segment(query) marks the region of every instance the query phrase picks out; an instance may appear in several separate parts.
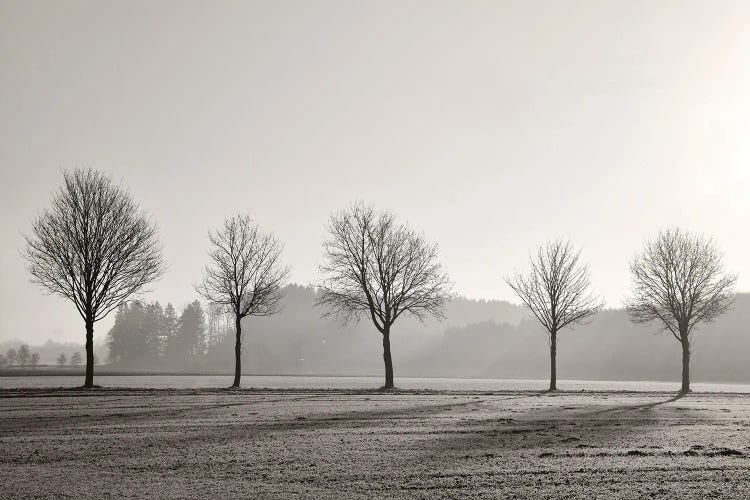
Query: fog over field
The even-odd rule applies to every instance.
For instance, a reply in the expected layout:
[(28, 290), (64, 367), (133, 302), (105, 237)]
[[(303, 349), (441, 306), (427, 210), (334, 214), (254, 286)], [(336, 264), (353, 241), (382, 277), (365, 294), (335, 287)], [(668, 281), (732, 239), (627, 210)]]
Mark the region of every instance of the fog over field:
[[(478, 301), (457, 298), (449, 304), (444, 321), (430, 319), (424, 324), (408, 318), (393, 331), (394, 363), (398, 376), (409, 377), (529, 378), (543, 379), (549, 376), (548, 347), (539, 324), (520, 306), (502, 301)], [(382, 373), (380, 336), (366, 320), (342, 326), (337, 320), (321, 318), (320, 311), (313, 307), (315, 292), (313, 288), (291, 285), (285, 289), (282, 314), (245, 321), (243, 371), (248, 374), (375, 375)], [(601, 311), (590, 322), (563, 333), (560, 339), (558, 364), (560, 377), (566, 379), (679, 381), (681, 359), (678, 345), (668, 333), (660, 332), (657, 325), (633, 325), (623, 309)], [(746, 333), (750, 318), (750, 294), (739, 294), (732, 309), (714, 323), (703, 326), (697, 333), (694, 342), (693, 375), (697, 382), (750, 382), (750, 365), (746, 361), (750, 346), (750, 337)], [(230, 334), (217, 348), (217, 356), (211, 359), (187, 360), (172, 364), (135, 357), (114, 366), (124, 369), (229, 372), (232, 367), (232, 339)], [(73, 343), (65, 347), (52, 345), (42, 351), (42, 362), (52, 364), (58, 352), (82, 351), (83, 345)], [(99, 345), (100, 358), (104, 363), (107, 358), (106, 342), (101, 338)], [(19, 341), (0, 343), (0, 351), (19, 346)]]

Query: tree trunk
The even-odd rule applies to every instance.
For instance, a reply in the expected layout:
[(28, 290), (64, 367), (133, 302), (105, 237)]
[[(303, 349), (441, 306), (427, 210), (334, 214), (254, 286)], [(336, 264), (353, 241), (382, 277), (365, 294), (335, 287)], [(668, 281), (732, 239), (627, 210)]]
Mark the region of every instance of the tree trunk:
[(386, 329), (383, 333), (383, 356), (385, 367), (385, 382), (384, 389), (390, 389), (394, 388), (393, 375), (393, 370), (391, 353), (390, 346), (389, 329)]
[(236, 334), (235, 355), (235, 372), (234, 381), (231, 388), (240, 388), (241, 368), (241, 318), (237, 315), (235, 323)]
[(687, 336), (683, 336), (684, 340), (681, 341), (682, 347), (682, 386), (680, 391), (681, 395), (690, 392), (690, 377), (689, 373), (690, 355), (690, 349), (689, 340), (687, 340)]
[(556, 351), (557, 343), (556, 332), (550, 332), (550, 381), (549, 390), (553, 391), (557, 389), (556, 384)]
[(86, 342), (85, 346), (86, 352), (86, 368), (84, 388), (93, 388), (93, 382), (94, 360), (93, 342), (94, 321), (87, 319), (86, 322)]

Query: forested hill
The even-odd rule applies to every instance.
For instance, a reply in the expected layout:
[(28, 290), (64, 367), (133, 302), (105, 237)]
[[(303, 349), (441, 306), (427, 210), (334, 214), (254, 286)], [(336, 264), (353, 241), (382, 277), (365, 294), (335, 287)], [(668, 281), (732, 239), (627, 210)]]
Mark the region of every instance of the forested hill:
[[(397, 324), (391, 336), (396, 376), (496, 377), (503, 378), (547, 378), (549, 371), (549, 353), (546, 339), (540, 326), (520, 306), (498, 301), (476, 301), (458, 298), (449, 306), (443, 324), (431, 320), (424, 326), (412, 319)], [(320, 318), (319, 311), (313, 309), (314, 293), (311, 288), (289, 287), (283, 314), (272, 318), (254, 318), (247, 321), (246, 350), (250, 371), (266, 373), (354, 374), (379, 374), (383, 371), (381, 337), (365, 318), (358, 324), (341, 327), (333, 320)], [(681, 365), (680, 346), (669, 333), (659, 333), (658, 325), (634, 325), (622, 308), (601, 311), (589, 324), (562, 331), (558, 347), (558, 376), (562, 379), (637, 380), (679, 380)], [(706, 325), (694, 334), (692, 372), (694, 381), (723, 381), (750, 382), (750, 294), (738, 294), (733, 309), (713, 323)]]
[[(502, 301), (480, 301), (458, 298), (448, 305), (445, 321), (430, 320), (423, 324), (412, 318), (399, 319), (392, 332), (392, 348), (396, 376), (493, 377), (506, 378), (547, 378), (549, 369), (548, 346), (542, 330), (521, 306)], [(291, 284), (286, 288), (282, 313), (268, 318), (246, 318), (243, 322), (243, 368), (245, 373), (286, 374), (380, 375), (383, 371), (381, 338), (368, 319), (342, 326), (335, 318), (321, 318), (322, 311), (314, 307), (315, 289)], [(565, 379), (635, 380), (679, 380), (681, 359), (679, 345), (669, 334), (659, 333), (657, 325), (633, 325), (622, 309), (601, 311), (589, 324), (561, 332), (558, 348), (558, 378)], [(178, 339), (191, 335), (190, 346), (168, 344), (143, 346), (158, 336), (150, 330), (148, 319), (157, 308), (145, 303), (139, 310), (143, 313), (139, 321), (122, 324), (112, 331), (118, 339), (114, 346), (130, 345), (114, 361), (118, 368), (180, 370), (221, 370), (229, 373), (233, 368), (233, 333), (226, 322), (218, 327), (206, 311), (202, 332), (197, 332), (201, 306), (193, 303), (181, 311), (173, 311), (177, 321), (174, 329)], [(750, 382), (750, 336), (748, 330), (750, 315), (750, 294), (739, 294), (732, 310), (694, 335), (692, 374), (694, 381), (723, 381)], [(100, 341), (98, 349), (107, 348)], [(104, 352), (98, 358), (107, 358)]]
[[(564, 330), (558, 339), (558, 377), (562, 379), (631, 380), (679, 380), (681, 369), (681, 347), (669, 332), (659, 332), (658, 325), (636, 325), (630, 322), (624, 309), (603, 310), (588, 324)], [(413, 359), (409, 360), (403, 368), (422, 374), (448, 376), (514, 378), (546, 378), (549, 372), (549, 350), (546, 338), (537, 322), (527, 319), (516, 325), (500, 325), (491, 321), (450, 329), (432, 346)], [(738, 382), (750, 382), (750, 337), (748, 329), (750, 318), (750, 294), (739, 294), (732, 309), (714, 323), (703, 326), (693, 334), (691, 372), (694, 381)], [(442, 370), (433, 370), (439, 360)]]
[[(370, 321), (365, 317), (358, 323), (343, 324), (336, 318), (322, 317), (323, 310), (314, 307), (315, 293), (314, 288), (291, 285), (286, 290), (281, 314), (266, 318), (249, 318), (243, 321), (244, 342), (249, 371), (261, 373), (356, 374), (378, 374), (382, 372), (382, 338)], [(438, 357), (431, 362), (423, 360), (423, 354), (439, 347), (443, 341), (446, 330), (491, 321), (497, 324), (519, 324), (526, 316), (525, 310), (519, 306), (503, 301), (487, 301), (456, 298), (447, 306), (444, 320), (427, 319), (424, 324), (413, 318), (405, 316), (397, 322), (392, 331), (392, 345), (394, 360), (401, 363), (401, 369), (406, 370), (408, 364), (419, 359), (422, 366), (419, 370), (414, 367), (407, 372), (414, 374), (440, 374), (441, 367), (448, 368)], [(465, 366), (471, 366), (470, 360), (466, 360)]]

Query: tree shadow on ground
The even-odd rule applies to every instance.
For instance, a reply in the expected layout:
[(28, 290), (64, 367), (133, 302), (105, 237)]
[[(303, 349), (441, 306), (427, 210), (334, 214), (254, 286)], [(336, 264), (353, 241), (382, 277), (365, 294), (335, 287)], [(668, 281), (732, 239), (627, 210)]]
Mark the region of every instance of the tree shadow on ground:
[[(620, 447), (625, 446), (638, 447), (638, 443), (664, 425), (692, 424), (698, 420), (707, 421), (706, 415), (687, 409), (664, 406), (682, 399), (685, 395), (678, 395), (667, 399), (638, 405), (620, 405), (604, 408), (597, 404), (589, 404), (570, 406), (562, 402), (553, 406), (531, 407), (511, 413), (509, 409), (501, 409), (503, 416), (465, 418), (437, 438), (417, 443), (421, 452), (428, 455), (439, 454), (458, 459), (473, 455), (498, 454), (528, 450), (551, 449), (580, 451), (590, 448)], [(654, 414), (661, 407), (666, 413)]]

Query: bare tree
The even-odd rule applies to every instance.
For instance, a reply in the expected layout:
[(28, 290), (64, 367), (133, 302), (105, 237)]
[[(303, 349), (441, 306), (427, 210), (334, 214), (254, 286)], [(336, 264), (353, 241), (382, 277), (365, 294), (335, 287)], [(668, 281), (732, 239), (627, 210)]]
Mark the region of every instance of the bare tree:
[(18, 359), (17, 351), (12, 348), (7, 351), (6, 356), (9, 366), (12, 367), (14, 362)]
[(28, 344), (22, 344), (19, 348), (17, 354), (18, 362), (21, 367), (27, 365), (29, 359), (31, 354)]
[(437, 261), (437, 245), (428, 243), (422, 236), (406, 226), (397, 223), (391, 212), (376, 213), (373, 207), (358, 204), (331, 217), (328, 226), (329, 238), (324, 244), (325, 263), (319, 268), (324, 277), (316, 304), (327, 309), (327, 314), (339, 316), (343, 321), (358, 320), (363, 316), (369, 317), (382, 335), (385, 370), (385, 389), (394, 388), (390, 338), (392, 325), (403, 314), (411, 315), (423, 321), (427, 315), (442, 318), (445, 304), (452, 296), (450, 280)]
[(60, 353), (56, 359), (58, 366), (63, 367), (67, 362), (67, 357), (64, 353)]
[(575, 250), (569, 241), (556, 240), (539, 247), (536, 256), (530, 257), (530, 271), (526, 274), (517, 273), (514, 277), (506, 277), (505, 281), (515, 292), (546, 330), (550, 347), (550, 383), (549, 390), (556, 390), (556, 367), (557, 339), (559, 331), (564, 328), (585, 322), (587, 318), (598, 312), (603, 306), (601, 299), (589, 292), (590, 285), (588, 267), (579, 262), (580, 252)]
[(30, 358), (30, 362), (31, 366), (37, 366), (39, 362), (40, 356), (38, 353), (33, 353)]
[(77, 366), (81, 364), (81, 356), (80, 352), (76, 352), (71, 356), (70, 361), (70, 365), (75, 366)]
[(76, 169), (71, 172), (64, 172), (64, 184), (53, 197), (51, 207), (39, 214), (33, 224), (32, 235), (26, 237), (25, 259), (33, 281), (48, 291), (72, 301), (86, 325), (86, 371), (84, 387), (93, 387), (93, 341), (94, 323), (105, 317), (133, 295), (143, 290), (144, 286), (158, 278), (163, 272), (161, 249), (156, 236), (156, 228), (140, 210), (127, 191), (112, 182), (110, 178), (92, 169)]
[(660, 231), (655, 239), (646, 242), (644, 250), (633, 259), (630, 266), (633, 283), (633, 292), (626, 302), (627, 310), (633, 322), (648, 323), (656, 320), (661, 323), (661, 330), (670, 332), (682, 347), (682, 394), (689, 392), (690, 388), (689, 368), (691, 335), (698, 324), (712, 321), (730, 308), (733, 301), (736, 276), (725, 272), (722, 253), (711, 239), (675, 228)]
[(270, 233), (263, 233), (248, 215), (237, 215), (225, 220), (222, 228), (208, 235), (213, 249), (210, 253), (210, 265), (206, 266), (202, 283), (196, 286), (196, 290), (211, 304), (232, 312), (235, 320), (235, 375), (232, 388), (240, 387), (241, 367), (241, 343), (242, 337), (241, 320), (248, 316), (267, 316), (277, 313), (280, 309), (279, 305), (289, 269), (281, 264), (281, 254), (284, 246)]

